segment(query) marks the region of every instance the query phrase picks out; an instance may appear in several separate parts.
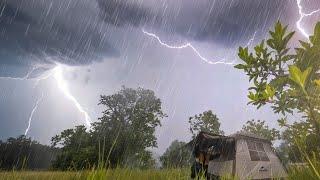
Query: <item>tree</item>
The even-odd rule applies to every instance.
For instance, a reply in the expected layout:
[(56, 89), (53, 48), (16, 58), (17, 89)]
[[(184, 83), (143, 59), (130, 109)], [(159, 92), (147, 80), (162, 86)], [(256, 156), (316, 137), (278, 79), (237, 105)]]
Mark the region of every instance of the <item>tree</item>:
[(194, 138), (200, 131), (211, 132), (209, 133), (220, 134), (224, 134), (224, 132), (220, 130), (220, 125), (219, 118), (210, 110), (202, 113), (189, 118), (190, 129), (189, 127), (189, 129), (193, 136)]
[(78, 170), (91, 167), (97, 165), (98, 154), (96, 154), (95, 147), (93, 143), (91, 134), (87, 130), (85, 126), (81, 125), (82, 126), (77, 126), (73, 129), (67, 129), (63, 131), (58, 135), (55, 136), (51, 139), (53, 147), (58, 146), (62, 146), (61, 151), (56, 160), (52, 163), (52, 167), (56, 169), (67, 170)]
[[(156, 127), (161, 125), (160, 121), (165, 115), (161, 109), (161, 100), (155, 96), (153, 91), (140, 88), (136, 89), (127, 88), (123, 87), (118, 93), (110, 96), (101, 96), (100, 102), (99, 104), (104, 106), (103, 116), (99, 118), (99, 122), (93, 124), (93, 135), (100, 141), (105, 138), (106, 147), (112, 147), (112, 149), (107, 149), (109, 160), (111, 164), (127, 164), (130, 162), (126, 162), (127, 157), (138, 156), (138, 157), (143, 154), (147, 154), (146, 149), (148, 148), (157, 147), (156, 137), (154, 135)], [(109, 139), (116, 140), (108, 143)], [(110, 145), (114, 144), (113, 147)]]
[[(302, 121), (303, 122), (295, 122), (288, 128), (284, 130), (281, 136), (282, 136), (283, 142), (283, 146), (279, 148), (280, 153), (285, 154), (287, 157), (287, 161), (290, 162), (303, 162), (304, 160), (303, 154), (299, 151), (303, 150), (308, 156), (313, 156), (316, 152), (320, 153), (320, 142), (316, 134), (312, 133), (310, 133), (311, 128), (312, 130), (312, 126), (310, 123)], [(302, 139), (305, 141), (303, 143), (297, 142), (297, 136), (300, 136), (303, 135)]]
[(52, 142), (54, 146), (59, 145), (63, 146), (62, 153), (56, 162), (56, 167), (64, 169), (72, 167), (76, 169), (88, 168), (88, 166), (97, 166), (102, 163), (112, 167), (121, 166), (132, 166), (144, 168), (154, 166), (155, 162), (149, 149), (157, 146), (155, 134), (155, 128), (161, 125), (160, 121), (165, 115), (161, 108), (161, 100), (155, 96), (153, 91), (140, 88), (136, 89), (123, 87), (120, 91), (112, 95), (107, 96), (102, 95), (100, 99), (99, 105), (103, 106), (104, 110), (101, 117), (94, 123), (89, 131), (83, 126), (79, 126), (74, 129), (69, 129), (64, 131), (59, 135), (53, 138)]
[(189, 166), (191, 163), (192, 154), (188, 148), (187, 150), (186, 144), (185, 142), (181, 142), (181, 141), (176, 140), (171, 143), (171, 144), (166, 150), (164, 154), (160, 157), (160, 160), (162, 164), (162, 167), (167, 168), (180, 168)]
[(248, 132), (259, 135), (271, 141), (272, 141), (276, 140), (280, 138), (280, 132), (274, 128), (270, 129), (268, 125), (266, 125), (265, 121), (259, 121), (261, 120), (254, 121), (256, 120), (250, 120), (252, 121), (247, 121), (245, 125), (243, 125), (242, 130)]
[[(317, 145), (320, 140), (320, 83), (320, 23), (316, 24), (313, 35), (309, 37), (309, 42), (300, 41), (300, 46), (293, 51), (287, 46), (295, 32), (287, 32), (287, 26), (283, 26), (280, 22), (277, 22), (273, 31), (269, 32), (271, 37), (267, 40), (263, 40), (259, 45), (255, 46), (254, 52), (249, 52), (248, 47), (244, 48), (240, 46), (238, 54), (243, 63), (234, 66), (246, 73), (252, 85), (249, 89), (249, 103), (254, 105), (258, 108), (266, 104), (271, 104), (275, 113), (280, 113), (284, 115), (296, 113), (299, 118), (300, 116), (303, 123), (288, 124), (285, 117), (278, 120), (280, 127), (286, 127), (287, 134), (293, 135), (289, 139), (303, 155), (305, 160), (310, 163), (311, 154), (317, 156), (316, 159), (320, 159), (320, 146)], [(311, 163), (309, 167), (314, 167)], [(313, 143), (308, 142), (312, 139)]]
[(5, 142), (0, 141), (0, 169), (10, 170), (15, 169), (45, 169), (49, 168), (52, 160), (54, 160), (59, 151), (59, 150), (55, 148), (51, 148), (48, 146), (40, 144), (36, 141), (32, 140), (23, 135), (16, 138), (12, 137), (8, 138)]

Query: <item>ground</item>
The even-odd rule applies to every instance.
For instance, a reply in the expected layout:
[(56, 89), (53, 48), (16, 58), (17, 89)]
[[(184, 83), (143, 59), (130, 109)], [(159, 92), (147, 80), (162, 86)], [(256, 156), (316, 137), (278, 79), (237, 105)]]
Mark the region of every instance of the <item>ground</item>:
[(145, 180), (164, 180), (189, 179), (189, 171), (186, 169), (181, 169), (159, 170), (143, 170), (121, 169), (116, 169), (114, 170), (87, 171), (73, 172), (46, 171), (20, 171), (0, 172), (0, 179), (3, 180), (67, 180), (71, 179), (78, 180), (78, 179), (83, 180), (96, 180), (94, 179), (103, 180), (109, 179), (112, 180), (126, 180), (130, 179)]

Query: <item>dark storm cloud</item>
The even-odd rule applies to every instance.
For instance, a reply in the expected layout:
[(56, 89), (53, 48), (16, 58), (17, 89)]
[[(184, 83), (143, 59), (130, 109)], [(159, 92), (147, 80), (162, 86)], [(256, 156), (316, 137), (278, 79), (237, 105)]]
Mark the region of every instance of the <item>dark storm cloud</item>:
[(19, 66), (28, 69), (34, 64), (50, 64), (54, 61), (70, 65), (90, 64), (94, 61), (98, 61), (105, 57), (121, 54), (107, 41), (113, 38), (112, 32), (108, 32), (108, 27), (113, 26), (129, 30), (133, 27), (138, 28), (144, 28), (153, 32), (170, 35), (178, 35), (188, 39), (202, 41), (214, 41), (226, 46), (233, 45), (239, 42), (248, 40), (256, 30), (266, 29), (279, 18), (288, 19), (289, 9), (288, 4), (294, 1), (272, 0), (226, 0), (222, 1), (202, 0), (185, 0), (181, 1), (165, 0), (130, 0), (63, 0), (0, 0), (0, 76), (14, 74), (13, 70), (7, 67)]
[(230, 4), (219, 1), (220, 3), (219, 7), (223, 9), (220, 13), (215, 10), (208, 14), (208, 17), (202, 29), (199, 29), (199, 33), (197, 33), (197, 37), (202, 40), (210, 38), (216, 39), (230, 43), (240, 40), (247, 37), (251, 37), (255, 31), (266, 31), (276, 21), (282, 19), (288, 20), (288, 16), (290, 13), (288, 7), (288, 1), (278, 0), (267, 1), (265, 0), (246, 0), (245, 2), (242, 0), (233, 0)]
[(67, 8), (66, 1), (49, 1), (43, 2), (38, 0), (34, 1), (21, 1), (9, 0), (11, 1), (0, 0), (0, 61), (1, 75), (11, 75), (5, 70), (7, 66), (19, 66), (29, 68), (34, 64), (51, 64), (55, 62), (71, 65), (77, 65), (88, 64), (94, 61), (99, 61), (104, 57), (117, 55), (118, 53), (107, 41), (103, 33), (99, 32), (100, 25), (94, 21), (94, 14), (88, 19), (83, 18), (82, 13), (78, 13), (74, 8), (81, 8), (79, 2), (69, 3)]
[(142, 24), (147, 22), (150, 17), (154, 16), (151, 11), (148, 10), (140, 5), (140, 6), (136, 4), (128, 3), (128, 1), (110, 0), (97, 0), (98, 4), (100, 8), (100, 15), (103, 20), (108, 23), (118, 26), (126, 24), (130, 24), (136, 26), (138, 26)]
[(195, 1), (189, 0), (179, 1), (161, 0), (157, 1), (149, 0), (134, 2), (136, 1), (116, 0), (97, 0), (100, 8), (103, 20), (108, 23), (120, 26), (127, 24), (133, 25), (137, 27), (145, 27), (157, 31), (164, 31), (168, 33), (175, 33), (190, 39), (202, 41), (218, 41), (223, 44), (228, 45), (250, 38), (255, 31), (262, 29), (268, 29), (276, 20), (281, 19), (288, 20), (289, 18), (291, 5), (294, 3), (294, 0), (287, 1), (279, 0), (226, 0), (222, 1), (200, 0)]

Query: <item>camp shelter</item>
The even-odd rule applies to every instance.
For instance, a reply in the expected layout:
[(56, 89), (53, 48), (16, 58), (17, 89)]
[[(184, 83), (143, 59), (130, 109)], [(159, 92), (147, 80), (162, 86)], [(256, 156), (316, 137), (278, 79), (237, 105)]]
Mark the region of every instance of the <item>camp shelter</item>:
[(193, 146), (194, 154), (201, 152), (209, 154), (212, 153), (213, 148), (214, 154), (218, 154), (220, 155), (209, 159), (208, 170), (208, 176), (222, 176), (231, 175), (239, 179), (266, 179), (286, 177), (287, 175), (286, 170), (273, 148), (270, 141), (257, 135), (245, 132), (241, 132), (228, 136), (224, 136), (212, 134), (204, 132), (200, 132), (196, 138), (188, 144)]

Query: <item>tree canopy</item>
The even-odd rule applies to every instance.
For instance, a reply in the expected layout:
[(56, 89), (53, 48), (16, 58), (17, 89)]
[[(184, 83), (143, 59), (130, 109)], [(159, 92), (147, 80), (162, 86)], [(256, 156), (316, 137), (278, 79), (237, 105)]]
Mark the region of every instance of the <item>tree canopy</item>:
[(242, 130), (248, 132), (259, 135), (271, 141), (272, 141), (276, 140), (280, 138), (280, 132), (274, 128), (269, 128), (265, 121), (257, 120), (249, 120), (251, 121), (247, 121), (245, 125), (243, 125)]
[(166, 116), (161, 108), (161, 103), (160, 99), (156, 97), (153, 91), (140, 88), (135, 89), (123, 87), (120, 91), (112, 95), (101, 95), (99, 103), (104, 109), (98, 121), (93, 123), (90, 131), (83, 126), (78, 126), (73, 129), (68, 129), (62, 132), (58, 135), (52, 138), (52, 145), (55, 146), (59, 145), (62, 146), (62, 153), (54, 164), (56, 168), (64, 169), (72, 167), (76, 169), (87, 168), (90, 166), (96, 166), (100, 163), (107, 163), (105, 164), (112, 167), (119, 166), (127, 166), (146, 167), (153, 166), (155, 162), (149, 149), (157, 146), (155, 134), (155, 128), (161, 125), (161, 119)]
[(10, 170), (15, 169), (46, 169), (50, 167), (51, 161), (55, 159), (56, 156), (59, 152), (59, 150), (55, 148), (52, 148), (48, 146), (40, 144), (36, 141), (32, 140), (24, 135), (21, 135), (16, 138), (10, 137), (5, 142), (0, 141), (0, 169)]
[(211, 132), (209, 133), (219, 134), (223, 134), (225, 133), (221, 130), (220, 129), (220, 125), (219, 118), (210, 110), (209, 110), (202, 113), (195, 115), (194, 116), (189, 118), (190, 129), (189, 127), (189, 129), (193, 136), (194, 138), (200, 131)]

